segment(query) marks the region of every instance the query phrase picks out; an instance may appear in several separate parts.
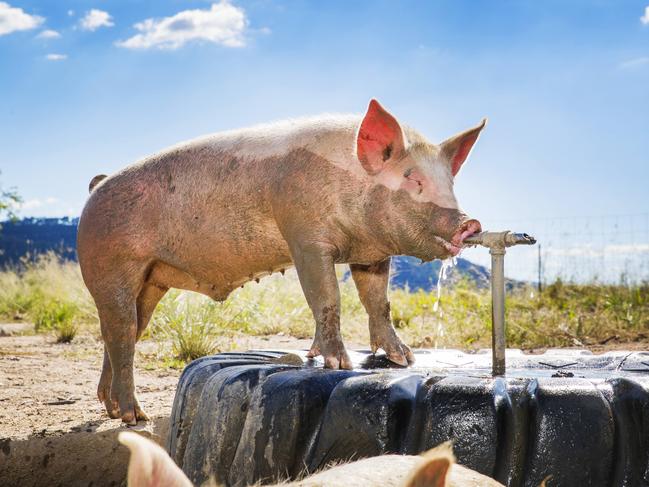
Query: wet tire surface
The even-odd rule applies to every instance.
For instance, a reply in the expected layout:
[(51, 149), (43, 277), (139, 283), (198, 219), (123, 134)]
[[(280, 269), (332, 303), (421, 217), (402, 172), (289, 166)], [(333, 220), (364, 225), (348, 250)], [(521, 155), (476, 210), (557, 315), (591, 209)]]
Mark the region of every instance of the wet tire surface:
[[(197, 486), (211, 478), (225, 485), (237, 486), (293, 478), (306, 471), (312, 472), (332, 463), (388, 453), (417, 454), (451, 439), (458, 462), (511, 486), (537, 486), (550, 475), (548, 486), (649, 486), (649, 352), (611, 352), (599, 355), (570, 350), (552, 350), (540, 355), (527, 355), (509, 349), (507, 377), (490, 377), (490, 354), (466, 354), (453, 350), (416, 350), (416, 366), (408, 369), (390, 368), (386, 359), (366, 352), (349, 353), (357, 366), (353, 371), (323, 370), (321, 362), (307, 361), (303, 351), (261, 351), (241, 353), (225, 353), (199, 359), (188, 365), (180, 378), (172, 412), (167, 450)], [(304, 366), (294, 365), (297, 354), (304, 360)]]

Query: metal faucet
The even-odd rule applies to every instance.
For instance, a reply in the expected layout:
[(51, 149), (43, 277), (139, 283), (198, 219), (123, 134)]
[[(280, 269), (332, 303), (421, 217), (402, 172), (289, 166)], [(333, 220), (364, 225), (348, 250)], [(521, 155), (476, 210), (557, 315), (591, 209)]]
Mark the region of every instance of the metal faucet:
[(504, 267), (504, 257), (507, 247), (518, 245), (532, 245), (536, 243), (536, 238), (524, 233), (514, 233), (509, 231), (497, 232), (491, 232), (487, 231), (470, 236), (464, 240), (464, 244), (471, 246), (479, 245), (489, 248), (491, 257), (491, 277), (492, 311), (492, 376), (505, 375), (506, 366), (505, 353), (506, 348), (505, 331), (505, 290)]

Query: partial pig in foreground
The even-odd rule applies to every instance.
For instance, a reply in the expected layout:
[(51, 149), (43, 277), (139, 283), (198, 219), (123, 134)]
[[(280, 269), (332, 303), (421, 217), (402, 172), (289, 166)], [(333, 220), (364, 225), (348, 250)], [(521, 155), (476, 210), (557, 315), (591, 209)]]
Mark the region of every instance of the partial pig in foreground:
[[(338, 465), (299, 481), (276, 484), (288, 487), (346, 487), (350, 486), (369, 487), (495, 487), (503, 485), (488, 477), (455, 463), (450, 443), (445, 443), (419, 456), (386, 455), (364, 459), (351, 463)], [(161, 447), (140, 435), (132, 432), (121, 432), (118, 440), (128, 447), (131, 453), (128, 470), (128, 487), (155, 487), (159, 486), (178, 487), (191, 487), (192, 483)], [(214, 483), (205, 484), (216, 487)]]
[(323, 356), (326, 368), (352, 368), (340, 335), (340, 300), (334, 264), (348, 263), (362, 303), (368, 313), (371, 349), (383, 349), (391, 361), (406, 366), (415, 359), (392, 327), (387, 293), (391, 255), (411, 255), (427, 261), (459, 254), (465, 238), (482, 230), (479, 221), (468, 218), (459, 208), (453, 190), (454, 180), (486, 122), (434, 146), (420, 134), (400, 122), (373, 99), (364, 116), (323, 116), (215, 134), (184, 143), (144, 159), (104, 179), (95, 178), (78, 226), (78, 252), (83, 278), (97, 306), (105, 348), (98, 395), (109, 414), (131, 424), (146, 417), (135, 396), (133, 366), (135, 343), (144, 331), (158, 302), (171, 287), (200, 292), (217, 300), (225, 300), (231, 291), (247, 282), (294, 265), (316, 322), (315, 337), (308, 356)]

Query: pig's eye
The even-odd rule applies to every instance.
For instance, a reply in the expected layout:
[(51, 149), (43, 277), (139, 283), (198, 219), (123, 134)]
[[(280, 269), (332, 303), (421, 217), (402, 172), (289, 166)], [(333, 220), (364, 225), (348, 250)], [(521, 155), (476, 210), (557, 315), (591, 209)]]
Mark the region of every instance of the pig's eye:
[(404, 187), (412, 191), (416, 191), (420, 195), (423, 191), (423, 186), (420, 173), (416, 172), (414, 168), (412, 167), (405, 170), (403, 174), (404, 178), (408, 181), (405, 181), (403, 187)]

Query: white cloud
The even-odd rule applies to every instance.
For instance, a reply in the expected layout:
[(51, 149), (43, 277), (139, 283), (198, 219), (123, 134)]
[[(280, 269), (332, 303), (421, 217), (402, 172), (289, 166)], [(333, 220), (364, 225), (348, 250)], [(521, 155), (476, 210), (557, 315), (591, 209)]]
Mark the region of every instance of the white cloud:
[(20, 8), (12, 7), (6, 2), (0, 2), (0, 36), (8, 34), (17, 31), (30, 30), (35, 28), (42, 24), (45, 19), (39, 16), (32, 15), (28, 14), (21, 9)]
[(40, 208), (58, 203), (60, 201), (59, 198), (53, 197), (48, 197), (43, 200), (39, 198), (30, 199), (18, 204), (16, 209), (26, 210), (30, 210)]
[(109, 27), (114, 26), (111, 15), (108, 12), (96, 9), (92, 9), (86, 12), (85, 16), (80, 20), (80, 25), (83, 30), (94, 31), (101, 27)]
[(641, 23), (645, 25), (649, 25), (649, 6), (645, 7), (644, 15), (640, 18)]
[(51, 196), (42, 198), (31, 198), (19, 203), (10, 203), (12, 210), (23, 216), (44, 217), (59, 217), (66, 215), (71, 217), (78, 216), (80, 212), (80, 208), (74, 204), (56, 197)]
[(75, 11), (71, 9), (67, 11), (67, 15), (70, 16), (70, 17), (75, 15)]
[(40, 39), (53, 39), (60, 38), (61, 34), (58, 32), (54, 30), (49, 29), (43, 31), (39, 33), (36, 37)]
[(30, 210), (39, 208), (43, 206), (43, 201), (40, 201), (42, 200), (35, 198), (37, 199), (33, 199), (27, 200), (19, 204), (18, 207), (21, 210)]
[(622, 69), (627, 69), (638, 68), (645, 65), (649, 65), (649, 57), (641, 57), (633, 59), (622, 62), (619, 66)]
[(65, 54), (51, 53), (46, 55), (46, 59), (52, 61), (59, 61), (67, 59), (67, 55)]
[(176, 49), (191, 41), (202, 41), (215, 43), (230, 47), (243, 47), (245, 43), (244, 33), (248, 24), (246, 13), (242, 8), (234, 6), (227, 0), (222, 0), (218, 3), (212, 4), (210, 8), (205, 10), (196, 9), (182, 11), (172, 16), (159, 19), (150, 18), (133, 25), (140, 32), (127, 40), (116, 42), (118, 46), (131, 49), (146, 49), (150, 48), (167, 49)]

